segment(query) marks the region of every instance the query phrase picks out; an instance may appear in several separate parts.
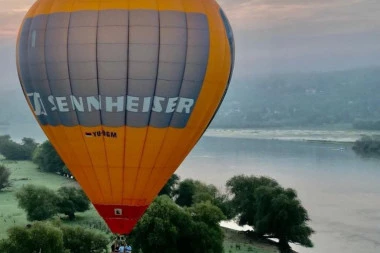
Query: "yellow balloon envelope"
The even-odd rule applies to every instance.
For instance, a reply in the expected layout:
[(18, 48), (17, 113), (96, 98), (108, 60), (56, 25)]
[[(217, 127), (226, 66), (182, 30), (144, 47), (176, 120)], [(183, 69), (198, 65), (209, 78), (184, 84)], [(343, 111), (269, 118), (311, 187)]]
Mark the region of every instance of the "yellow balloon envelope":
[(232, 73), (234, 57), (234, 45), (232, 32), (226, 16), (214, 0), (38, 0), (27, 13), (20, 29), (17, 47), (17, 64), (21, 85), (30, 107), (44, 132), (110, 228), (114, 233), (128, 234), (164, 185), (202, 135), (214, 116), (226, 92)]

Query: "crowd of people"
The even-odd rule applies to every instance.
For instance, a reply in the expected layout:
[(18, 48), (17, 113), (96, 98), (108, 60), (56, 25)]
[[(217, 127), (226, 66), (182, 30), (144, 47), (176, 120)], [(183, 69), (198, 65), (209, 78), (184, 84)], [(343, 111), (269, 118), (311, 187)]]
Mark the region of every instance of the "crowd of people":
[(130, 245), (126, 242), (119, 242), (115, 241), (112, 245), (111, 248), (112, 252), (115, 253), (132, 253), (132, 249), (131, 245)]

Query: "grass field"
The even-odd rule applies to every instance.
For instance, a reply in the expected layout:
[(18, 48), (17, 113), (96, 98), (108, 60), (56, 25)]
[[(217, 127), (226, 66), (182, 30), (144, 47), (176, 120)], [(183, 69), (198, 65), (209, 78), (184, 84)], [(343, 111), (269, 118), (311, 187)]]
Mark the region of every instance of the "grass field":
[(224, 245), (225, 253), (275, 253), (279, 252), (276, 246), (272, 243), (267, 240), (256, 240), (248, 237), (242, 232), (226, 228), (223, 228), (224, 233), (225, 237)]
[[(11, 173), (10, 177), (11, 187), (7, 188), (0, 192), (0, 238), (6, 238), (6, 231), (11, 227), (15, 225), (25, 225), (29, 223), (26, 218), (26, 214), (24, 210), (20, 209), (17, 204), (15, 194), (23, 185), (32, 184), (43, 186), (45, 186), (51, 189), (56, 190), (62, 186), (73, 186), (78, 184), (73, 180), (65, 177), (50, 173), (43, 173), (38, 170), (36, 165), (29, 161), (25, 161), (13, 162), (4, 160), (0, 156), (0, 163), (10, 169)], [(77, 220), (71, 223), (83, 225), (87, 227), (95, 227), (100, 228), (105, 226), (105, 224), (93, 208), (85, 213), (81, 213), (77, 215)], [(63, 220), (64, 224), (69, 221)]]
[[(6, 231), (11, 227), (15, 225), (25, 225), (29, 223), (26, 218), (25, 211), (19, 208), (14, 194), (24, 185), (33, 184), (47, 187), (51, 189), (56, 190), (62, 186), (73, 186), (78, 184), (74, 180), (58, 175), (50, 173), (44, 173), (39, 171), (34, 163), (27, 161), (12, 162), (5, 160), (0, 154), (0, 163), (10, 169), (11, 173), (10, 177), (11, 187), (7, 188), (0, 192), (0, 239), (7, 237)], [(248, 238), (242, 233), (231, 229), (223, 228), (225, 235), (225, 241), (224, 243), (225, 253), (274, 253), (278, 252), (276, 247), (267, 243), (268, 242), (253, 240)], [(107, 229), (105, 223), (93, 207), (90, 210), (83, 213), (76, 214), (76, 221), (61, 220), (64, 223), (68, 223), (90, 228), (95, 228), (103, 230)], [(56, 218), (59, 219), (58, 215)]]

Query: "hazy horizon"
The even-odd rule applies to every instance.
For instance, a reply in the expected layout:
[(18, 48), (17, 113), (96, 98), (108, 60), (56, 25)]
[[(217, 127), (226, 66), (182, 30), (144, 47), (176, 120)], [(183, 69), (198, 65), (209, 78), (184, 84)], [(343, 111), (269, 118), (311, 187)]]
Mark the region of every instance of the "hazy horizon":
[[(250, 79), (257, 75), (290, 72), (306, 72), (340, 70), (373, 66), (380, 66), (380, 21), (380, 2), (372, 0), (323, 0), (315, 1), (293, 0), (219, 0), (218, 2), (227, 14), (234, 31), (236, 47), (236, 62), (233, 79)], [(0, 0), (1, 7), (0, 14), (0, 72), (1, 78), (0, 87), (6, 90), (18, 88), (18, 80), (15, 62), (15, 44), (18, 29), (26, 12), (35, 0)]]

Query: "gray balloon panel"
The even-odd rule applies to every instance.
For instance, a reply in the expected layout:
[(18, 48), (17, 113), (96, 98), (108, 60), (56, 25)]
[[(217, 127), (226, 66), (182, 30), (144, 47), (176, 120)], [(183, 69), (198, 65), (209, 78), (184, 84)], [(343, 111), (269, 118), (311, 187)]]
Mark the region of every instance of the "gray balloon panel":
[(41, 15), (25, 20), (20, 34), (19, 49), (19, 61), (22, 84), (41, 124), (75, 126), (79, 124), (88, 127), (102, 125), (117, 127), (127, 125), (133, 127), (143, 127), (150, 126), (162, 128), (170, 126), (177, 128), (185, 127), (194, 107), (203, 83), (208, 62), (210, 41), (207, 17), (203, 14), (172, 11), (132, 10), (106, 10), (104, 11), (83, 11), (71, 13), (56, 13), (48, 15)]

